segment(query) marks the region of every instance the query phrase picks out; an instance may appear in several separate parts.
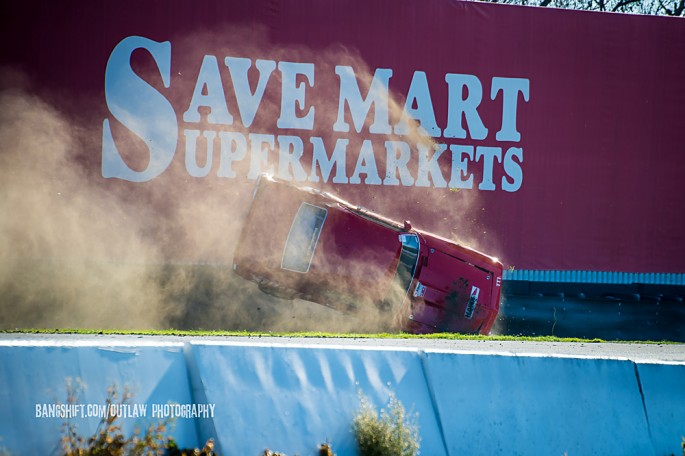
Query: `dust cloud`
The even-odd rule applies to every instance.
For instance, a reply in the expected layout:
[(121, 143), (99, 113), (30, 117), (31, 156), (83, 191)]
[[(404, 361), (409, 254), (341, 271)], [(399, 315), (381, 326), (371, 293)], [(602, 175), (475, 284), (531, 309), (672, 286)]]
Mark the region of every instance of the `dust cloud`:
[(163, 187), (140, 188), (133, 192), (102, 183), (82, 154), (98, 151), (92, 146), (99, 138), (83, 125), (79, 125), (52, 106), (28, 92), (21, 83), (0, 91), (0, 299), (0, 328), (97, 328), (152, 329), (175, 327), (254, 328), (262, 322), (259, 304), (251, 310), (234, 298), (246, 285), (235, 284), (228, 265), (194, 265), (177, 262), (185, 248), (202, 254), (216, 247), (217, 236), (235, 236), (240, 217), (221, 230), (217, 228), (222, 218), (235, 218), (230, 204), (217, 211), (219, 197), (208, 196), (198, 199), (206, 205), (193, 204), (198, 191), (174, 192), (180, 185), (167, 182)]
[[(254, 181), (244, 179), (223, 179), (216, 177), (218, 151), (208, 177), (203, 179), (190, 178), (183, 167), (183, 154), (179, 152), (168, 172), (149, 183), (139, 184), (101, 179), (99, 168), (103, 124), (73, 117), (33, 94), (28, 83), (14, 72), (10, 78), (4, 73), (0, 93), (0, 329), (29, 328), (202, 329), (291, 331), (304, 330), (367, 332), (394, 329), (393, 310), (367, 306), (353, 314), (342, 313), (311, 302), (279, 299), (260, 292), (256, 285), (235, 275), (231, 270), (233, 252), (250, 202)], [(447, 189), (429, 189), (407, 192), (403, 188), (377, 189), (370, 186), (338, 186), (319, 183), (318, 187), (352, 201), (364, 201), (367, 208), (401, 221), (419, 205), (442, 213), (426, 228), (451, 238), (460, 229), (454, 224), (476, 205), (475, 192), (451, 192)], [(361, 90), (369, 90), (373, 74), (360, 57), (340, 46), (317, 54), (317, 73), (330, 74), (331, 80), (317, 81), (317, 87), (327, 88), (314, 94), (311, 103), (316, 105), (318, 122), (311, 134), (335, 144), (330, 128), (337, 114), (337, 98), (330, 95), (337, 85), (332, 67), (343, 63), (355, 67)], [(234, 40), (246, 41), (239, 32), (237, 38), (200, 35), (173, 42), (181, 56), (194, 56), (199, 71), (200, 48), (221, 56), (251, 53), (244, 45), (236, 51)], [(251, 31), (256, 53), (275, 60), (314, 61), (314, 52), (306, 49), (276, 49), (268, 46), (259, 31)], [(280, 106), (279, 94), (266, 93), (250, 131), (268, 131), (271, 126), (260, 122), (276, 120)], [(433, 147), (433, 141), (415, 126), (401, 141)], [(179, 74), (173, 84), (183, 93), (192, 93), (193, 77)], [(392, 97), (388, 104), (393, 123), (402, 115), (402, 100)], [(118, 144), (135, 149), (134, 141), (119, 135)], [(197, 161), (210, 160), (198, 147)], [(377, 166), (381, 174), (386, 166), (380, 160)], [(184, 101), (172, 99), (172, 104), (182, 106)], [(350, 151), (359, 145), (351, 138)]]

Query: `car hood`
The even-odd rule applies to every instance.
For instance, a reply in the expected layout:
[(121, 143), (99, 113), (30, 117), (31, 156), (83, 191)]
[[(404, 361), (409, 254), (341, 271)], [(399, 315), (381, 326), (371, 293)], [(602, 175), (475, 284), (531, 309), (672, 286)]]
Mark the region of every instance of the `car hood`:
[(494, 280), (493, 273), (439, 250), (430, 248), (418, 277), (418, 283), (412, 295), (412, 318), (416, 321), (441, 331), (469, 333), (477, 332), (483, 323), (496, 309), (492, 309), (491, 298)]

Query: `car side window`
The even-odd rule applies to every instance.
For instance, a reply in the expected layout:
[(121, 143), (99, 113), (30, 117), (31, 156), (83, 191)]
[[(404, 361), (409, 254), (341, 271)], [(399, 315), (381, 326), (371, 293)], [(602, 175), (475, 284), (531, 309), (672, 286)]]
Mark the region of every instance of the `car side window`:
[(289, 232), (283, 254), (281, 268), (297, 272), (305, 273), (309, 271), (311, 263), (327, 213), (326, 209), (307, 203), (302, 203), (294, 219)]
[(400, 256), (393, 280), (394, 286), (390, 287), (382, 303), (385, 308), (391, 308), (398, 304), (402, 304), (411, 286), (418, 262), (420, 247), (418, 236), (412, 233), (403, 233), (399, 235), (399, 241), (401, 244), (401, 249)]
[(399, 239), (402, 245), (401, 253), (395, 280), (398, 280), (404, 290), (408, 290), (411, 284), (417, 264), (419, 252), (419, 243), (418, 236), (414, 234), (400, 234)]

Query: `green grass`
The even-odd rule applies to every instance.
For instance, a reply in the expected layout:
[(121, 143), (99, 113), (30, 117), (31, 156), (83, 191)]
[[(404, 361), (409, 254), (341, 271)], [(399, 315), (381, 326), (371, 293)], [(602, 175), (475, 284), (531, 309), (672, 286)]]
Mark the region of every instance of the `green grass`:
[(563, 338), (552, 336), (514, 336), (492, 335), (488, 336), (478, 335), (468, 335), (453, 333), (437, 333), (422, 335), (403, 333), (381, 333), (375, 334), (353, 333), (306, 332), (273, 332), (239, 331), (193, 330), (179, 330), (175, 329), (155, 330), (128, 330), (106, 329), (80, 329), (60, 328), (54, 329), (32, 328), (23, 328), (25, 329), (0, 330), (0, 334), (11, 334), (15, 333), (30, 334), (67, 334), (90, 335), (122, 335), (145, 336), (174, 336), (187, 337), (204, 336), (257, 338), (262, 337), (317, 338), (367, 338), (390, 339), (425, 339), (503, 341), (577, 343), (602, 343), (606, 342), (617, 343), (664, 344), (678, 344), (678, 342), (662, 341), (608, 341), (601, 339)]

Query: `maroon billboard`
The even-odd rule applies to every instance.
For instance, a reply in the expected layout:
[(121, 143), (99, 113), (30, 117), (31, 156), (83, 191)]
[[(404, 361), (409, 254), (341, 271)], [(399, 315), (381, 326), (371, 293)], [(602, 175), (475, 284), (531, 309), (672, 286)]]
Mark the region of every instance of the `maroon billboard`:
[[(117, 231), (122, 220), (135, 221), (140, 237), (165, 239), (165, 258), (177, 261), (231, 262), (230, 224), (244, 213), (254, 181), (262, 173), (326, 189), (396, 219), (411, 219), (414, 226), (467, 243), (495, 256), (512, 270), (600, 271), (683, 274), (685, 270), (685, 206), (683, 129), (685, 125), (685, 20), (441, 0), (390, 0), (327, 2), (309, 0), (207, 1), (203, 2), (143, 1), (44, 3), (6, 2), (1, 8), (3, 163), (7, 179), (17, 174), (12, 167), (57, 169), (49, 140), (30, 154), (6, 138), (56, 134), (41, 121), (18, 131), (16, 122), (28, 108), (18, 99), (38, 100), (69, 129), (68, 163), (79, 170), (25, 182), (50, 182), (57, 194), (66, 179), (92, 182), (85, 192), (106, 195), (90, 219), (113, 217), (100, 232)], [(73, 186), (69, 209), (93, 214), (92, 207), (73, 205), (82, 187)], [(123, 240), (113, 251), (94, 249), (104, 256), (139, 247)], [(38, 214), (27, 224), (42, 224)]]

